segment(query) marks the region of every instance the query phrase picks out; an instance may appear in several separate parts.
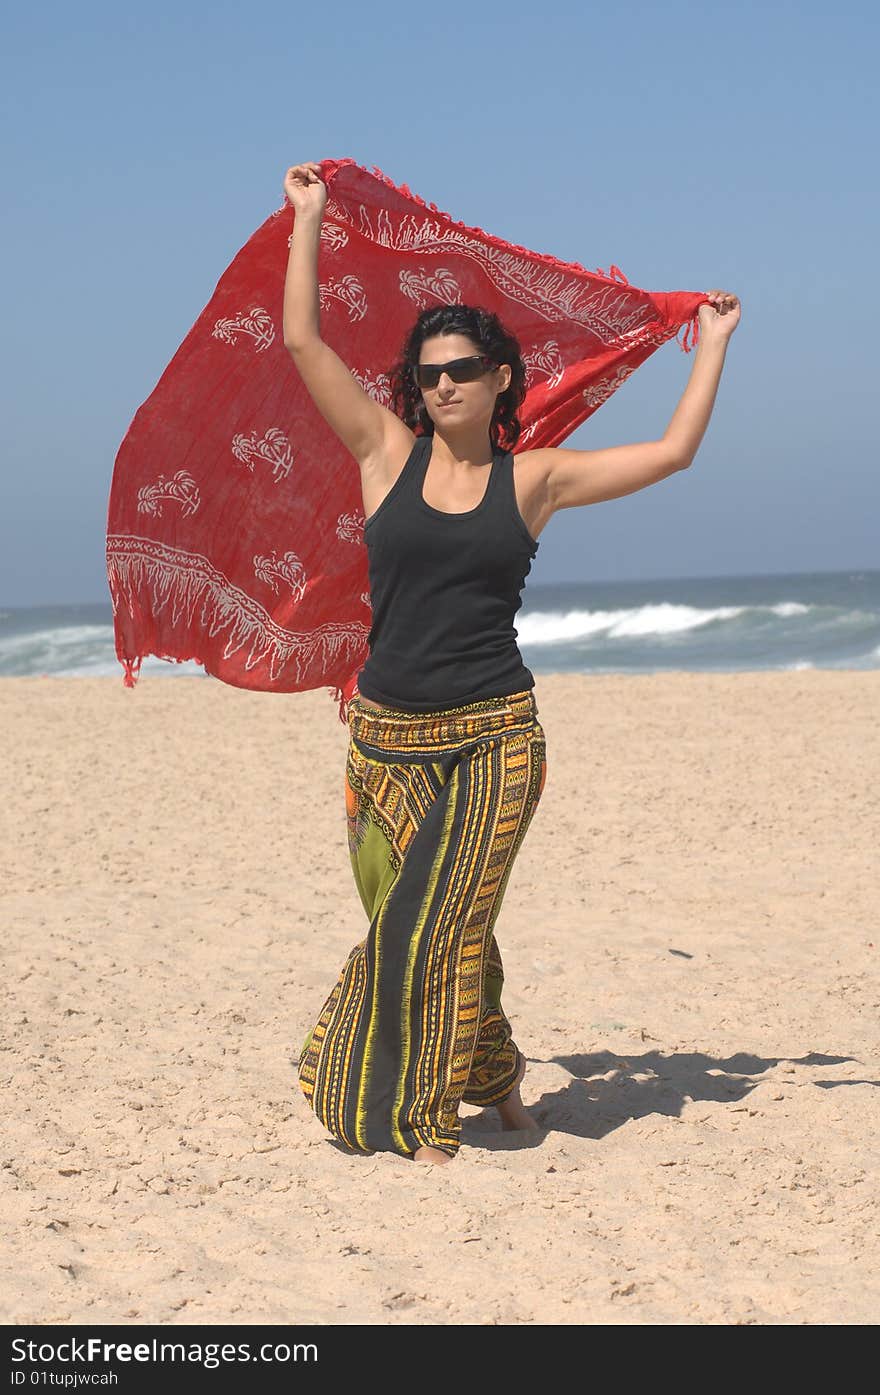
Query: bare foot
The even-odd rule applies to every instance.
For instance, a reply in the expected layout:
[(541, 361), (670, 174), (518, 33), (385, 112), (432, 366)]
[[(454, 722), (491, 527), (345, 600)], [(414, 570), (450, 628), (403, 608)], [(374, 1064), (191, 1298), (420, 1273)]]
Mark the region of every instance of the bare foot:
[(513, 1089), (506, 1099), (497, 1103), (495, 1107), (501, 1119), (503, 1130), (539, 1130), (540, 1127), (524, 1107), (520, 1094), (519, 1087), (524, 1076), (526, 1065), (525, 1058), (520, 1054), (520, 1068)]
[(453, 1160), (452, 1156), (443, 1150), (424, 1145), (416, 1149), (413, 1155), (414, 1161), (425, 1163), (448, 1163)]

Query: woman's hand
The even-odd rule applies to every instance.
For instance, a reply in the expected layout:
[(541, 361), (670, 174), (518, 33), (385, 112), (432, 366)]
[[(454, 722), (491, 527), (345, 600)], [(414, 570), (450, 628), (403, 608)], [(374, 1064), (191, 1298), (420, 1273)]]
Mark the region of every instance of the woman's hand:
[(305, 162), (288, 169), (284, 181), (284, 191), (290, 203), (294, 207), (297, 217), (305, 214), (321, 219), (327, 199), (327, 187), (320, 177), (320, 165), (316, 162)]
[(706, 338), (713, 338), (717, 340), (728, 340), (740, 321), (741, 308), (738, 297), (734, 294), (719, 290), (712, 290), (705, 293), (710, 299), (710, 304), (702, 303), (698, 309), (698, 314), (701, 339)]

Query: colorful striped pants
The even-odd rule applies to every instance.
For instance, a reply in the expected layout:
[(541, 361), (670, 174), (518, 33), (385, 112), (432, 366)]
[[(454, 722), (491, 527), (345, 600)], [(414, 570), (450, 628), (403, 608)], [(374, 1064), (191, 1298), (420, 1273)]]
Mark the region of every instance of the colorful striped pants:
[(303, 1046), (298, 1063), (299, 1083), (311, 1108), (333, 1136), (358, 1152), (390, 1151), (411, 1157), (422, 1144), (456, 1154), (460, 1141), (459, 1103), (483, 1106), (501, 1102), (513, 1089), (521, 1059), (500, 1001), (504, 970), (493, 930), (513, 863), (540, 799), (546, 775), (546, 745), (532, 689), (506, 697), (496, 697), (427, 713), (368, 707), (355, 695), (348, 708), (350, 739), (344, 775), (349, 849), (357, 888), (370, 924), (367, 936), (352, 949)]

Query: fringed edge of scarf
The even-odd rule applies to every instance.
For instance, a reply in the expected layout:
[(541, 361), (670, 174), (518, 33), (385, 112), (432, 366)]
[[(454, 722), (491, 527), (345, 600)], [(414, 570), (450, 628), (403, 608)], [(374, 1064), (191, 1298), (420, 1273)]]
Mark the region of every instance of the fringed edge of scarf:
[(346, 679), (344, 683), (328, 689), (338, 704), (338, 711), (340, 720), (343, 724), (347, 724), (348, 718), (349, 705), (357, 688), (358, 671), (355, 671)]
[(134, 688), (136, 684), (140, 671), (143, 655), (135, 658), (130, 658), (122, 657), (120, 661), (124, 667), (123, 682), (124, 686), (128, 688)]
[[(331, 623), (302, 636), (284, 629), (202, 557), (134, 535), (108, 534), (106, 542), (107, 577), (113, 611), (117, 658), (123, 669), (123, 686), (135, 688), (143, 659), (149, 655), (175, 664), (194, 662), (219, 681), (256, 691), (296, 692), (326, 687), (326, 678), (343, 674), (342, 680), (330, 689), (339, 704), (340, 720), (347, 722), (347, 706), (357, 683), (358, 673), (366, 653), (367, 627), (358, 621), (342, 627)], [(188, 630), (198, 609), (211, 636), (228, 630), (224, 659), (250, 645), (248, 672), (268, 662), (270, 680), (276, 680), (292, 657), (304, 650), (307, 663), (318, 663), (322, 678), (310, 683), (300, 673), (293, 686), (237, 683), (229, 676), (214, 672), (202, 653), (188, 651), (193, 639), (183, 640), (175, 655), (148, 648), (137, 654), (129, 651), (141, 638), (125, 634), (116, 621), (120, 607), (134, 614), (135, 601), (146, 615), (156, 615), (170, 603), (173, 624), (184, 618)]]
[[(676, 339), (684, 331), (683, 335), (680, 341), (680, 347), (683, 352), (690, 352), (698, 343), (700, 339), (699, 306), (697, 306), (690, 317), (681, 325), (676, 335)], [(690, 345), (687, 341), (690, 333), (691, 339)], [(710, 303), (707, 296), (705, 302), (700, 303)]]
[(515, 253), (559, 270), (574, 271), (590, 277), (598, 277), (611, 283), (615, 282), (629, 286), (630, 282), (620, 268), (612, 264), (607, 273), (601, 269), (591, 270), (576, 262), (566, 261), (551, 254), (539, 253), (522, 245), (513, 243), (497, 237), (476, 225), (470, 225), (453, 217), (434, 203), (424, 200), (405, 183), (399, 185), (377, 166), (365, 166), (351, 158), (329, 159), (320, 162), (322, 178), (329, 188), (332, 180), (341, 168), (350, 166), (368, 173), (387, 186), (420, 206), (433, 212), (446, 221), (450, 226), (465, 232), (478, 234), (490, 245), (503, 251)]
[[(346, 726), (348, 722), (349, 707), (356, 685), (357, 674), (350, 677), (344, 684), (326, 689), (337, 703), (339, 719)], [(134, 688), (137, 683), (144, 656), (130, 657), (119, 656), (119, 660), (123, 667), (123, 685), (127, 688)], [(158, 655), (154, 657), (166, 658), (168, 662), (183, 663), (190, 662), (190, 660)], [(195, 662), (202, 662), (196, 658)]]
[[(128, 688), (135, 688), (138, 679), (143, 660), (148, 655), (140, 655), (135, 657), (117, 656), (123, 668), (123, 685)], [(191, 662), (202, 664), (202, 660), (195, 656), (188, 658), (181, 658), (174, 656), (154, 654), (149, 655), (158, 658), (166, 662), (180, 664)]]

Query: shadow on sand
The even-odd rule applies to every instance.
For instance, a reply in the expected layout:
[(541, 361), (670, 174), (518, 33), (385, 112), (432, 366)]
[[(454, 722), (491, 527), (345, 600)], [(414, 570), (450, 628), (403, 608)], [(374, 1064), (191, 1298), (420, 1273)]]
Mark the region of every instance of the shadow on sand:
[[(539, 1062), (532, 1058), (528, 1064), (557, 1064), (573, 1077), (557, 1090), (545, 1092), (535, 1101), (530, 1094), (528, 1069), (524, 1084), (524, 1104), (541, 1129), (537, 1131), (501, 1132), (496, 1111), (490, 1108), (462, 1119), (461, 1143), (484, 1148), (506, 1150), (540, 1146), (550, 1131), (598, 1140), (631, 1120), (654, 1114), (680, 1116), (685, 1103), (703, 1101), (737, 1105), (761, 1083), (761, 1075), (780, 1066), (824, 1068), (846, 1064), (856, 1058), (811, 1053), (801, 1058), (763, 1057), (742, 1053), (719, 1059), (697, 1052), (665, 1054), (655, 1051), (624, 1057), (605, 1051), (587, 1054), (559, 1055)], [(841, 1081), (814, 1079), (809, 1083), (825, 1089), (860, 1083), (880, 1086), (880, 1081)]]

